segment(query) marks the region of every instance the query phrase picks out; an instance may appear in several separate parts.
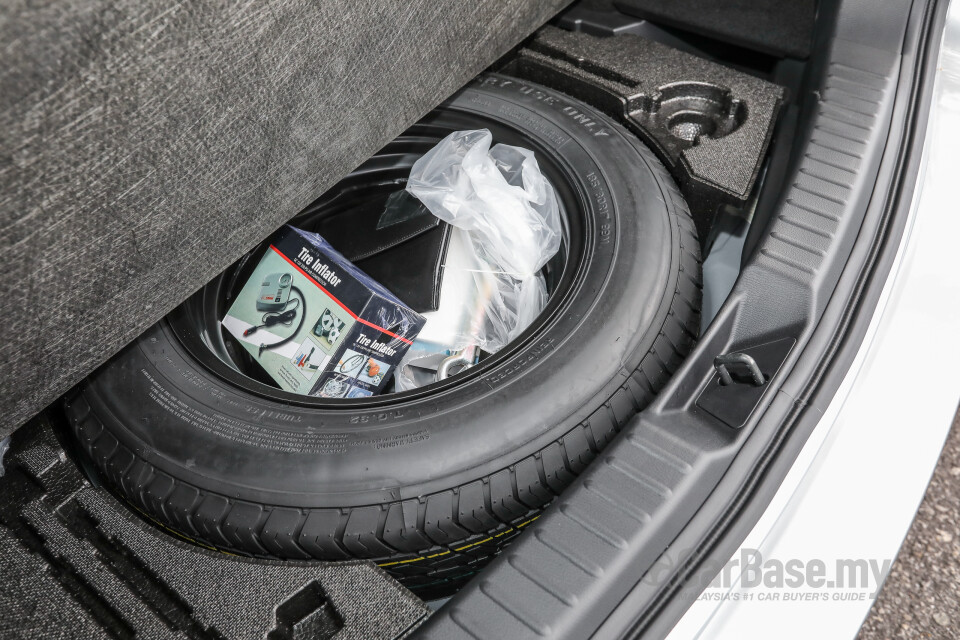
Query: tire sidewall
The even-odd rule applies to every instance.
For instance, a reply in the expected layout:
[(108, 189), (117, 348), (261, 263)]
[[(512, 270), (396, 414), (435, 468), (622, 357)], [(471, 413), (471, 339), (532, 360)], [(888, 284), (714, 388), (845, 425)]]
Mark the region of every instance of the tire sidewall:
[(193, 359), (164, 322), (152, 328), (90, 380), (82, 391), (122, 443), (159, 470), (209, 491), (244, 500), (307, 508), (358, 506), (421, 496), (485, 477), (543, 449), (598, 411), (649, 350), (669, 309), (676, 276), (678, 249), (660, 164), (625, 131), (580, 102), (544, 88), (498, 75), (487, 75), (452, 99), (445, 107), (507, 122), (553, 150), (567, 169), (584, 208), (585, 252), (566, 267), (579, 270), (571, 291), (540, 332), (509, 357), (474, 378), (435, 394), (384, 406), (324, 409), (296, 406), (251, 394), (209, 372)]

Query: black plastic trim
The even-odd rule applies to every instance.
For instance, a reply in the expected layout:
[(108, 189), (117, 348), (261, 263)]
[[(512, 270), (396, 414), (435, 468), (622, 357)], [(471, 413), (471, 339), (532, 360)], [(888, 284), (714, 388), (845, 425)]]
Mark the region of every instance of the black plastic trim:
[[(751, 480), (739, 492), (737, 503), (730, 505), (728, 489), (752, 460), (748, 457), (740, 462), (740, 469), (731, 468), (727, 485), (719, 485), (716, 493), (663, 555), (668, 558), (673, 548), (697, 548), (697, 557), (688, 559), (675, 575), (673, 593), (662, 593), (660, 601), (645, 624), (634, 624), (629, 631), (618, 627), (617, 616), (611, 616), (596, 637), (664, 637), (685, 612), (690, 603), (715, 572), (708, 577), (703, 568), (727, 560), (757, 522), (841, 384), (859, 350), (898, 249), (910, 210), (925, 135), (936, 61), (948, 3), (931, 1), (915, 3), (907, 36), (910, 54), (904, 54), (901, 70), (916, 70), (901, 77), (903, 115), (897, 132), (891, 132), (889, 153), (878, 181), (887, 184), (887, 191), (877, 190), (880, 199), (872, 204), (863, 228), (873, 227), (873, 240), (868, 234), (850, 262), (865, 261), (863, 269), (850, 269), (837, 286), (832, 306), (828, 308), (808, 346), (808, 352), (778, 393), (791, 405), (787, 417), (770, 410), (763, 420), (780, 428), (781, 437), (762, 465), (753, 465)], [(692, 539), (702, 532), (703, 520), (723, 513), (723, 525), (711, 524), (710, 542)], [(620, 605), (624, 613), (634, 603), (626, 598)], [(679, 589), (684, 589), (686, 598), (677, 597)]]

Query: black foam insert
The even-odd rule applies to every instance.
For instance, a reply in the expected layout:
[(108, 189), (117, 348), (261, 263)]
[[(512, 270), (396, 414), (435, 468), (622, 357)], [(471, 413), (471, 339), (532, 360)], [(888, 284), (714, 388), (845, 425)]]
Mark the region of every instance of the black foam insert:
[(546, 26), (506, 67), (505, 71), (525, 79), (550, 86), (592, 104), (623, 122), (657, 152), (681, 187), (697, 223), (699, 234), (704, 238), (717, 208), (723, 204), (743, 205), (749, 198), (771, 136), (785, 91), (781, 87), (761, 79), (656, 42), (630, 34), (603, 38)]
[(4, 638), (83, 639), (166, 638), (215, 639), (321, 640), (336, 637), (392, 639), (405, 636), (429, 614), (423, 603), (370, 562), (319, 563), (266, 561), (235, 557), (182, 542), (145, 523), (105, 491), (91, 486), (60, 447), (49, 425), (35, 421), (15, 432), (0, 481), (0, 636)]

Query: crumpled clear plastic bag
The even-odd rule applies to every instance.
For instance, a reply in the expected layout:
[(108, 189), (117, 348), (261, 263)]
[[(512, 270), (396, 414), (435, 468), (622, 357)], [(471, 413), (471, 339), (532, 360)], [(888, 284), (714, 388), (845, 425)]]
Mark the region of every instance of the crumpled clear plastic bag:
[(465, 328), (451, 338), (450, 351), (476, 346), (490, 353), (495, 353), (524, 331), (541, 311), (547, 300), (546, 286), (540, 271), (559, 249), (562, 236), (560, 213), (555, 191), (540, 170), (532, 151), (499, 143), (491, 148), (492, 136), (488, 129), (453, 132), (417, 161), (411, 170), (406, 189), (417, 198), (435, 215), (453, 226), (469, 240), (463, 243), (468, 254), (462, 261), (471, 265), (478, 296), (484, 303)]

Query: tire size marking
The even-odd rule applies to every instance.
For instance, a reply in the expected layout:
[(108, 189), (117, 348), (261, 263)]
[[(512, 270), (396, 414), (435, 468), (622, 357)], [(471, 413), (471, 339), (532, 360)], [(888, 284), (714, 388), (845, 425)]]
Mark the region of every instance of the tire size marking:
[(596, 214), (603, 220), (599, 225), (599, 239), (601, 244), (607, 244), (611, 242), (613, 236), (608, 197), (602, 183), (596, 173), (592, 171), (585, 176), (587, 181), (592, 189), (591, 194), (596, 205)]

